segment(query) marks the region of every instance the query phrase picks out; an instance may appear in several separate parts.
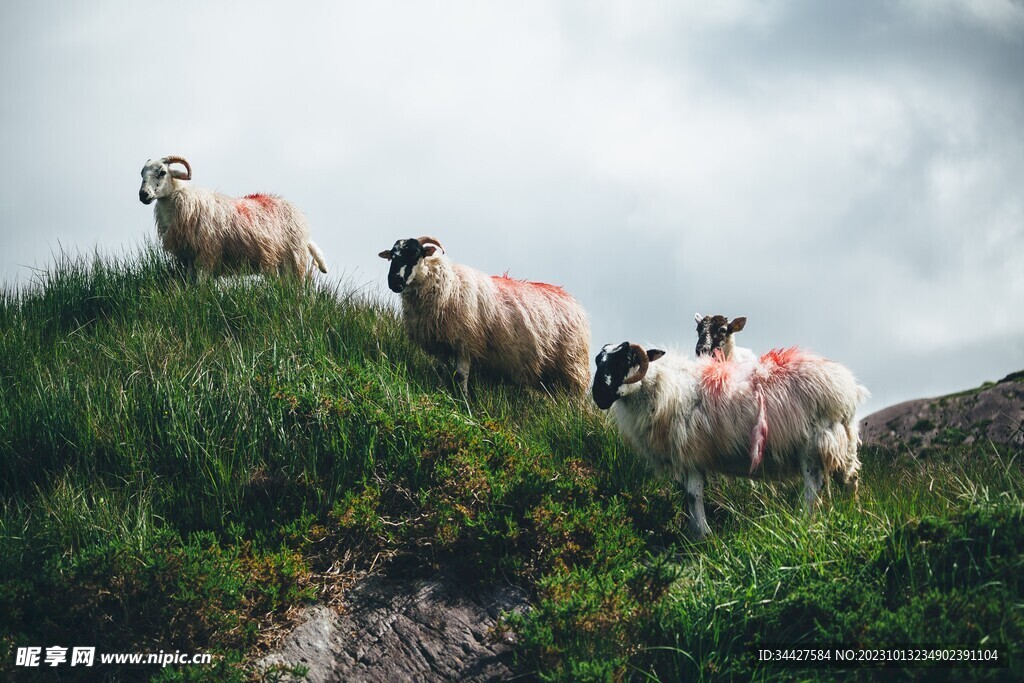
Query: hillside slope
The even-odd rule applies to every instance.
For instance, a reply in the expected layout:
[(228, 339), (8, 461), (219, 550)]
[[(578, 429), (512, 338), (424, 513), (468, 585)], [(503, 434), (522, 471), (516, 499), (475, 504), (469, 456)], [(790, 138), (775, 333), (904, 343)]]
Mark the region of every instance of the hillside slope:
[(1019, 447), (1024, 446), (1024, 371), (1011, 374), (994, 384), (988, 383), (976, 389), (940, 397), (907, 401), (881, 410), (863, 419), (861, 423), (861, 436), (864, 442), (893, 448), (903, 446), (924, 451), (939, 446), (971, 445), (977, 443), (991, 443)]
[[(829, 662), (801, 668), (760, 663), (756, 654), (765, 644), (804, 646), (831, 643), (867, 647), (883, 643), (1005, 644), (996, 665), (1006, 668), (903, 669), (904, 680), (1024, 679), (1024, 474), (1019, 449), (1008, 453), (979, 444), (942, 447), (928, 460), (865, 448), (859, 501), (833, 495), (811, 519), (799, 512), (800, 486), (711, 477), (705, 494), (714, 537), (697, 543), (686, 534), (685, 494), (673, 483), (653, 479), (590, 402), (526, 390), (476, 375), (467, 401), (406, 338), (393, 308), (347, 287), (250, 278), (195, 282), (182, 278), (160, 253), (150, 249), (129, 258), (64, 259), (27, 290), (0, 292), (0, 680), (170, 680), (245, 681), (261, 677), (254, 666), (310, 606), (338, 607), (367, 574), (390, 585), (425, 586), (437, 575), (485, 595), (495, 586), (514, 586), (530, 608), (503, 615), (493, 635), (515, 645), (504, 665), (524, 677), (548, 680), (870, 680), (877, 671), (839, 669)], [(15, 664), (18, 648), (94, 646), (97, 653), (213, 653), (212, 664), (171, 666), (98, 664), (93, 668), (32, 669)], [(286, 663), (273, 679), (301, 673), (300, 662)], [(337, 646), (359, 652), (343, 628)]]

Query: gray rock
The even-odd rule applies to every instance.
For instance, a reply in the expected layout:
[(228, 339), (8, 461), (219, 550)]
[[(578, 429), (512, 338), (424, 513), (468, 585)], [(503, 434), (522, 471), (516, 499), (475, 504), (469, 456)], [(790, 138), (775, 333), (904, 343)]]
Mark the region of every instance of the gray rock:
[(299, 665), (308, 669), (305, 678), (268, 673), (267, 680), (304, 680), (316, 683), (339, 681), (482, 681), (505, 680), (516, 675), (511, 665), (512, 643), (494, 638), (492, 630), (502, 612), (524, 610), (528, 605), (525, 592), (512, 586), (470, 591), (445, 574), (438, 574), (428, 579), (411, 581), (390, 581), (376, 577), (364, 579), (347, 596), (343, 613), (339, 614), (327, 606), (317, 605), (305, 609), (300, 625), (285, 638), (279, 649), (262, 659), (257, 666), (261, 670)]
[(1024, 378), (1021, 373), (1013, 373), (997, 383), (974, 390), (937, 398), (907, 401), (874, 413), (862, 420), (860, 426), (863, 443), (897, 447), (908, 446), (915, 450), (935, 445), (966, 445), (989, 442), (1012, 446), (1024, 446)]

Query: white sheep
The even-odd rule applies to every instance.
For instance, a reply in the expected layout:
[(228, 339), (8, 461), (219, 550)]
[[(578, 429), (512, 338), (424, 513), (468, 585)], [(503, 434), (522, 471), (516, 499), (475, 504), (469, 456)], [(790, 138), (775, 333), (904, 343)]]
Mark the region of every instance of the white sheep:
[(489, 276), (475, 269), (450, 261), (438, 241), (430, 237), (397, 240), (391, 249), (380, 252), (379, 256), (390, 261), (388, 283), (391, 290), (401, 294), (404, 324), (409, 337), (428, 353), (440, 358), (456, 358), (456, 380), (467, 393), (470, 368), (474, 361), (483, 368), (525, 384), (542, 385), (548, 382), (560, 383), (573, 392), (583, 395), (589, 382), (589, 324), (584, 310), (562, 287), (513, 279), (506, 276)]
[(597, 366), (592, 392), (595, 403), (603, 410), (609, 408), (626, 442), (650, 462), (655, 471), (686, 483), (692, 532), (701, 537), (711, 532), (704, 514), (703, 490), (706, 473), (718, 472), (738, 476), (749, 476), (751, 433), (758, 419), (759, 400), (763, 400), (771, 430), (766, 436), (765, 457), (759, 476), (771, 479), (787, 478), (802, 472), (804, 483), (804, 504), (809, 511), (816, 504), (826, 475), (837, 475), (855, 491), (860, 463), (857, 453), (859, 439), (855, 416), (857, 405), (869, 397), (866, 389), (858, 384), (852, 373), (840, 364), (794, 348), (769, 351), (745, 373), (742, 366), (718, 356), (691, 358), (624, 342), (617, 346), (607, 345), (596, 358)]
[[(740, 372), (749, 372), (753, 370), (752, 366), (758, 362), (758, 358), (752, 350), (735, 345), (734, 334), (744, 329), (746, 322), (746, 317), (738, 317), (730, 321), (725, 316), (719, 315), (703, 316), (699, 313), (695, 313), (698, 338), (695, 350), (695, 356), (714, 356), (719, 353), (723, 359), (732, 361), (743, 366)], [(757, 417), (751, 436), (750, 451), (751, 475), (757, 470), (763, 460), (764, 447), (768, 431), (768, 426), (764, 400), (759, 390), (755, 388), (755, 397), (758, 407)]]
[(744, 329), (746, 322), (746, 317), (738, 317), (730, 321), (725, 316), (717, 315), (711, 315), (703, 316), (699, 313), (695, 313), (695, 319), (697, 326), (698, 339), (695, 351), (695, 356), (713, 355), (715, 351), (720, 350), (726, 359), (732, 359), (740, 363), (753, 362), (757, 360), (755, 353), (749, 349), (735, 345), (734, 334)]
[[(309, 227), (302, 213), (292, 204), (275, 195), (253, 194), (238, 198), (186, 184), (192, 173), (189, 163), (180, 156), (168, 156), (161, 159), (147, 161), (142, 170), (142, 183), (139, 193), (140, 200), (147, 205), (156, 200), (154, 212), (158, 235), (165, 250), (190, 270), (197, 266), (203, 275), (249, 267), (266, 274), (293, 273), (300, 277), (306, 276), (310, 255), (321, 272), (327, 272), (322, 252), (310, 238)], [(171, 164), (181, 164), (187, 170), (171, 169)]]

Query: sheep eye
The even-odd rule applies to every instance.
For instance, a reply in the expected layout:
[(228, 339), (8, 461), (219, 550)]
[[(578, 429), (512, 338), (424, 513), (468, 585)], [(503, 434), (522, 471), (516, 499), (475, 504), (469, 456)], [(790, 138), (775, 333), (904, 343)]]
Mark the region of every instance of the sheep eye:
[(166, 175), (166, 171), (162, 170), (161, 170), (158, 175), (159, 177), (163, 177)]
[(727, 332), (727, 327), (723, 326), (719, 328), (719, 332), (723, 333)]

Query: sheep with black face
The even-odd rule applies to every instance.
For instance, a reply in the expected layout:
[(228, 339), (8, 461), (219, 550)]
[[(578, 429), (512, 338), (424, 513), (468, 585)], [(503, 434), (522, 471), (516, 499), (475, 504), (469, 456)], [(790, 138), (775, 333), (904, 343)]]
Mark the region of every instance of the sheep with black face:
[(744, 329), (747, 321), (746, 317), (738, 317), (730, 321), (727, 317), (720, 315), (711, 315), (703, 316), (699, 313), (695, 313), (695, 319), (697, 326), (698, 339), (695, 350), (695, 356), (712, 355), (719, 350), (726, 359), (733, 359), (739, 362), (748, 362), (756, 360), (756, 356), (752, 350), (735, 345), (734, 334)]
[(379, 256), (390, 261), (388, 284), (391, 290), (401, 295), (404, 325), (409, 337), (428, 353), (442, 359), (455, 358), (455, 378), (464, 392), (468, 392), (468, 378), (473, 364), (527, 385), (545, 386), (549, 383), (562, 385), (574, 393), (583, 395), (589, 382), (589, 324), (584, 310), (562, 287), (513, 279), (506, 276), (489, 276), (475, 269), (450, 261), (437, 238), (425, 237), (397, 240), (391, 249), (380, 252)]
[(782, 479), (803, 475), (805, 507), (809, 510), (816, 506), (826, 475), (836, 475), (855, 489), (860, 462), (857, 454), (858, 430), (855, 418), (857, 405), (867, 398), (868, 392), (843, 365), (797, 349), (776, 349), (765, 354), (751, 371), (741, 372), (738, 365), (719, 356), (704, 356), (696, 359), (624, 342), (605, 346), (597, 357), (592, 396), (599, 409), (609, 409), (625, 441), (650, 463), (656, 473), (680, 480), (687, 488), (691, 530), (699, 537), (710, 533), (703, 505), (705, 475), (715, 472), (738, 476), (751, 476), (751, 432), (756, 428), (760, 413), (766, 413), (773, 430), (766, 434), (764, 462), (757, 474), (768, 479)]
[[(697, 312), (695, 316), (698, 338), (694, 355), (718, 357), (724, 360), (742, 364), (741, 372), (752, 372), (758, 359), (752, 350), (735, 345), (734, 335), (745, 328), (746, 317), (739, 317), (730, 321), (727, 317), (720, 315), (711, 315), (703, 316)], [(751, 436), (751, 475), (755, 472), (763, 460), (764, 446), (768, 431), (768, 424), (762, 396), (755, 390), (758, 403), (758, 418)]]

